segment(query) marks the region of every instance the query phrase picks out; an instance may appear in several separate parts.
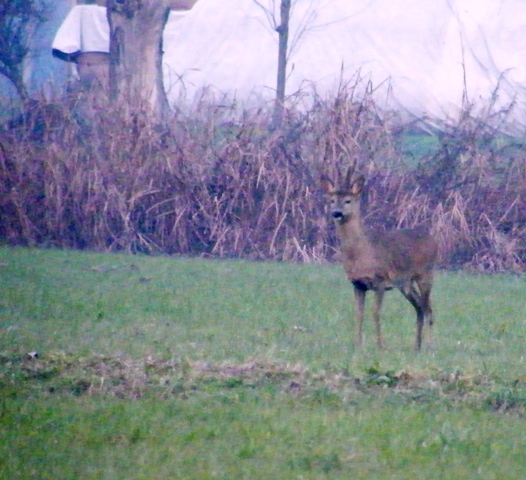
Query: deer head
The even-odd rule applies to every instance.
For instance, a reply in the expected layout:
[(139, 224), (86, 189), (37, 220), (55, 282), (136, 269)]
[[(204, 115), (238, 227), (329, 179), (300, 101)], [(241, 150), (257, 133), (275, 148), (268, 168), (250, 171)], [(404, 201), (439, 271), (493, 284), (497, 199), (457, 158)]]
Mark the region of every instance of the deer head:
[(360, 214), (360, 202), (365, 180), (362, 174), (353, 178), (354, 168), (349, 168), (344, 180), (337, 188), (329, 178), (323, 177), (321, 181), (322, 188), (329, 198), (331, 207), (331, 214), (335, 221), (341, 224), (345, 223), (349, 220), (359, 218)]

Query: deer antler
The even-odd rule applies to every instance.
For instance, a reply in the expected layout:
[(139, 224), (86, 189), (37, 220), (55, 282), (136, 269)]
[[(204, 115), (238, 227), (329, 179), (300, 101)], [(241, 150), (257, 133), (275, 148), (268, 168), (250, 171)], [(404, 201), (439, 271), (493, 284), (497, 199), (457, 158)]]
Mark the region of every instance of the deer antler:
[(354, 176), (356, 170), (357, 162), (357, 157), (353, 157), (351, 164), (348, 169), (346, 175), (344, 182), (341, 185), (347, 189), (349, 189), (351, 185), (353, 176)]

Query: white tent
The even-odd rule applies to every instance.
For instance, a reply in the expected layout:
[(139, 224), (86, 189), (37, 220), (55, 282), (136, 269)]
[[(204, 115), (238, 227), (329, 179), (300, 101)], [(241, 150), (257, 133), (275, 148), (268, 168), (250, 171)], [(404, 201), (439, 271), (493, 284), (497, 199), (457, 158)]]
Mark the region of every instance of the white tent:
[[(344, 77), (352, 78), (357, 72), (379, 90), (378, 101), (389, 101), (389, 107), (400, 107), (418, 116), (426, 114), (437, 119), (453, 115), (462, 104), (464, 89), (468, 96), (468, 100), (486, 104), (499, 83), (499, 105), (504, 106), (515, 100), (521, 105), (526, 101), (526, 0), (293, 0), (290, 35), (293, 48), (290, 57), (287, 93), (292, 94), (311, 83), (315, 84), (318, 92), (337, 87), (343, 67)], [(272, 98), (276, 83), (277, 55), (277, 34), (271, 27), (262, 4), (279, 19), (279, 0), (259, 0), (259, 5), (253, 0), (199, 0), (192, 10), (181, 20), (166, 28), (169, 41), (165, 41), (165, 83), (172, 98), (176, 98), (183, 87), (189, 99), (202, 88), (211, 85), (220, 92), (228, 93), (245, 102), (257, 95)], [(526, 121), (518, 112), (516, 122)], [(390, 85), (391, 95), (386, 94)]]
[[(356, 78), (357, 73), (376, 90), (376, 98), (380, 105), (404, 110), (418, 117), (425, 115), (438, 120), (454, 116), (467, 92), (467, 99), (484, 107), (499, 84), (498, 107), (516, 102), (514, 122), (520, 131), (526, 124), (526, 115), (522, 114), (526, 100), (526, 0), (292, 0), (289, 71), (287, 94), (309, 90), (314, 84), (318, 93), (336, 89), (340, 80)], [(173, 12), (165, 29), (164, 41), (165, 85), (171, 101), (191, 101), (204, 87), (234, 97), (243, 104), (273, 98), (276, 85), (278, 38), (269, 21), (269, 11), (279, 20), (279, 0), (199, 0), (191, 11), (183, 15)], [(54, 48), (75, 48), (68, 40), (78, 41), (65, 21), (54, 42)]]

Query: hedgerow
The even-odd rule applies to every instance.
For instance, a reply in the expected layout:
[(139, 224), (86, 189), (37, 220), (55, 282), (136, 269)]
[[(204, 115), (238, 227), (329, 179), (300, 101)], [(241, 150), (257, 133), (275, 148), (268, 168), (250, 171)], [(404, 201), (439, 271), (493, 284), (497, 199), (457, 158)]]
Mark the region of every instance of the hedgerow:
[[(427, 226), (440, 242), (440, 266), (485, 271), (523, 271), (525, 266), (526, 192), (526, 167), (523, 143), (500, 132), (494, 121), (497, 115), (491, 107), (477, 113), (469, 105), (454, 119), (429, 132), (378, 108), (370, 88), (360, 94), (356, 85), (347, 84), (325, 97), (313, 92), (309, 108), (287, 108), (281, 128), (273, 128), (271, 108), (241, 109), (236, 103), (203, 95), (190, 109), (177, 109), (163, 126), (151, 124), (145, 115), (128, 113), (117, 105), (99, 105), (81, 96), (69, 99), (33, 101), (27, 112), (4, 128), (0, 135), (0, 237), (5, 243), (101, 250), (312, 262), (338, 258), (337, 240), (318, 185), (321, 174), (338, 175), (355, 159), (367, 179), (366, 222), (379, 228)], [(433, 149), (410, 158), (402, 140), (411, 136), (422, 141), (432, 138)]]

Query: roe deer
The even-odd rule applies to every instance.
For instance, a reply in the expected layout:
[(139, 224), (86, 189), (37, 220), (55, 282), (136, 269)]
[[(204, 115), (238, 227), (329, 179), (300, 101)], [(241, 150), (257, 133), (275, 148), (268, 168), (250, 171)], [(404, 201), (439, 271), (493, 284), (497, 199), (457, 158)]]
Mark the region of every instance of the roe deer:
[(426, 231), (418, 229), (402, 229), (387, 231), (368, 229), (362, 222), (360, 207), (361, 196), (365, 180), (363, 175), (354, 176), (355, 165), (348, 172), (342, 184), (337, 186), (330, 180), (324, 177), (321, 182), (324, 191), (330, 199), (332, 216), (336, 225), (341, 244), (341, 251), (344, 269), (354, 288), (356, 324), (355, 343), (358, 348), (362, 346), (364, 308), (366, 292), (372, 290), (375, 295), (373, 313), (378, 347), (383, 349), (384, 345), (381, 332), (380, 312), (385, 291), (397, 288), (416, 310), (416, 334), (415, 349), (421, 350), (423, 326), (427, 326), (427, 342), (428, 348), (432, 347), (431, 333), (433, 321), (430, 295), (433, 281), (433, 269), (437, 256), (437, 243)]

